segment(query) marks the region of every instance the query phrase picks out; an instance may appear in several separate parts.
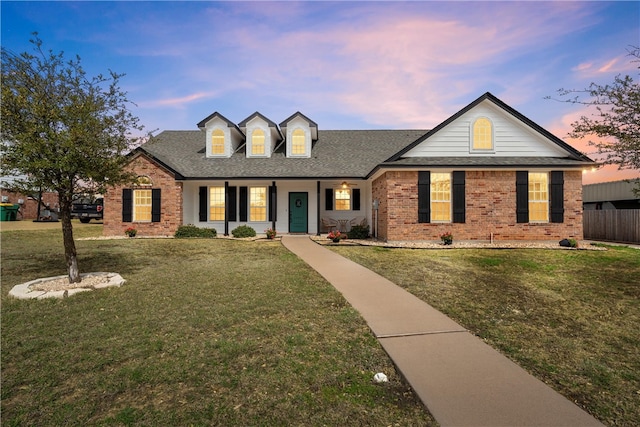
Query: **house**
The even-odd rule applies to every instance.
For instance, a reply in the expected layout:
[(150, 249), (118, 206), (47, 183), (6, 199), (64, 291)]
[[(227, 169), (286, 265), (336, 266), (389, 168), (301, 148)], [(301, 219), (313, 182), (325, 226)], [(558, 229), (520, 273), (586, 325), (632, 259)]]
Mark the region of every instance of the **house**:
[(634, 194), (634, 188), (640, 187), (640, 178), (633, 180), (625, 180), (601, 183), (589, 184), (583, 186), (583, 202), (584, 210), (601, 210), (624, 209), (640, 209), (640, 194)]
[(104, 234), (122, 235), (126, 227), (134, 226), (140, 235), (172, 235), (182, 223), (213, 228), (225, 235), (239, 225), (247, 224), (260, 233), (272, 227), (280, 233), (318, 234), (331, 228), (348, 229), (352, 224), (367, 223), (376, 237), (385, 241), (438, 240), (441, 233), (450, 232), (459, 240), (554, 240), (564, 238), (582, 239), (582, 169), (594, 166), (593, 161), (489, 93), (486, 93), (431, 130), (320, 130), (317, 123), (298, 111), (278, 124), (257, 112), (236, 124), (216, 112), (200, 121), (196, 131), (164, 131), (134, 151), (128, 166), (139, 178), (135, 186), (110, 188), (105, 198)]

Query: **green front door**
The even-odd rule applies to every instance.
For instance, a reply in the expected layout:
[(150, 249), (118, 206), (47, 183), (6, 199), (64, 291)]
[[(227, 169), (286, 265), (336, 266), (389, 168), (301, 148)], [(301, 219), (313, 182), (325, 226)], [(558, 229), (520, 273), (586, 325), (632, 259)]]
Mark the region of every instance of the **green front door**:
[(289, 232), (294, 233), (307, 233), (308, 229), (308, 193), (304, 192), (297, 192), (293, 193), (289, 193)]

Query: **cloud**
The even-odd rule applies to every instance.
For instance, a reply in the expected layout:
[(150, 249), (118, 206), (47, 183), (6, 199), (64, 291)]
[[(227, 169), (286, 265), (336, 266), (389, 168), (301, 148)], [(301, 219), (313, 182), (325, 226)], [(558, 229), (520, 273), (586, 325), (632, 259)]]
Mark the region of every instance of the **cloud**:
[(188, 104), (205, 99), (215, 98), (218, 94), (215, 92), (198, 92), (176, 98), (169, 98), (159, 99), (148, 101), (144, 101), (137, 104), (141, 107), (148, 108), (170, 107), (177, 108), (186, 108)]

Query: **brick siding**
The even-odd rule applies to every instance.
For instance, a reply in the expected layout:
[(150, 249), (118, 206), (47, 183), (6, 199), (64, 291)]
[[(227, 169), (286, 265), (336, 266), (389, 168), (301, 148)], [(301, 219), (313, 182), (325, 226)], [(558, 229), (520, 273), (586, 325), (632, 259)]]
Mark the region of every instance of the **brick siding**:
[(138, 236), (172, 236), (182, 223), (183, 212), (182, 191), (182, 183), (175, 181), (174, 176), (159, 165), (142, 154), (132, 160), (127, 168), (139, 176), (148, 176), (153, 183), (152, 188), (161, 188), (161, 213), (160, 222), (122, 222), (122, 188), (134, 188), (130, 186), (119, 186), (109, 188), (105, 195), (104, 222), (103, 232), (104, 236), (124, 235), (124, 230), (129, 227), (135, 227), (138, 231)]
[(455, 240), (490, 240), (492, 232), (494, 240), (558, 240), (564, 238), (573, 238), (579, 240), (583, 239), (582, 216), (582, 176), (580, 171), (564, 171), (564, 223), (532, 223), (520, 224), (516, 222), (516, 171), (467, 171), (465, 187), (466, 222), (462, 224), (446, 223), (418, 223), (418, 172), (414, 171), (405, 172), (387, 172), (372, 183), (373, 198), (380, 201), (377, 224), (379, 238), (386, 241), (419, 240), (439, 240), (439, 235), (447, 231), (452, 233)]

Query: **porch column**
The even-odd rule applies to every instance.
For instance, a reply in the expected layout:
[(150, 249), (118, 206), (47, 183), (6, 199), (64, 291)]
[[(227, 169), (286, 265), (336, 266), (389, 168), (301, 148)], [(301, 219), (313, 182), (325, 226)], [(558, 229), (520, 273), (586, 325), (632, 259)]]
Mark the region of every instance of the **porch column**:
[(225, 209), (224, 230), (224, 236), (228, 236), (229, 234), (229, 208), (230, 210), (229, 201), (229, 182), (225, 180), (225, 191), (224, 189), (225, 197)]
[(272, 187), (273, 191), (272, 198), (272, 206), (271, 204), (270, 208), (272, 211), (272, 229), (276, 231), (277, 213), (277, 192), (276, 181), (272, 181)]
[(317, 181), (317, 222), (316, 220), (317, 227), (317, 231), (316, 235), (320, 237), (321, 231), (321, 215), (320, 208), (321, 204), (320, 195), (321, 192), (320, 181)]

